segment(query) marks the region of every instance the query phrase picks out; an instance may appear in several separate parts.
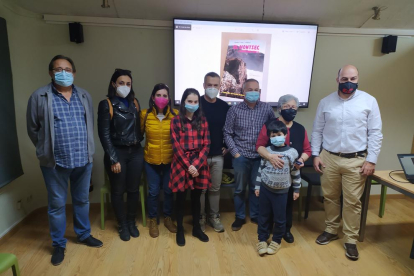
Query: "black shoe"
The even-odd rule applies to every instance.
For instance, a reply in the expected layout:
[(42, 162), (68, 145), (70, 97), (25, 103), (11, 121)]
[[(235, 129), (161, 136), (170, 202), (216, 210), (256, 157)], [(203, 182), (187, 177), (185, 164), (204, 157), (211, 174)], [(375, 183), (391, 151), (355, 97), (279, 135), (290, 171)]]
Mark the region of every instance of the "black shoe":
[(250, 221), (254, 224), (258, 225), (258, 219), (256, 218), (251, 218)]
[(51, 261), (52, 265), (56, 266), (60, 265), (63, 261), (64, 260), (64, 256), (65, 248), (61, 247), (55, 247), (55, 248), (52, 255)]
[(331, 234), (327, 232), (324, 231), (322, 234), (317, 237), (316, 242), (317, 243), (321, 245), (325, 245), (334, 240), (336, 240), (338, 239), (338, 235)]
[(88, 246), (91, 247), (98, 248), (103, 246), (103, 242), (95, 238), (92, 235), (87, 238), (81, 241), (79, 239), (78, 242), (79, 244), (83, 244)]
[(345, 250), (346, 250), (345, 254), (349, 259), (354, 260), (358, 260), (359, 256), (359, 255), (356, 244), (345, 243), (344, 246)]
[(125, 241), (129, 241), (130, 239), (130, 233), (128, 228), (128, 224), (125, 222), (122, 223), (118, 225), (118, 229), (119, 235), (121, 240)]
[(208, 242), (209, 240), (208, 236), (204, 233), (203, 232), (201, 229), (202, 228), (193, 228), (192, 233), (193, 236), (198, 238), (200, 241), (204, 242)]
[(288, 243), (293, 243), (294, 241), (294, 237), (290, 231), (287, 231), (283, 237), (284, 240)]
[(178, 228), (176, 236), (176, 242), (178, 246), (185, 246), (185, 240), (184, 233), (184, 229), (182, 229)]
[(246, 220), (245, 219), (235, 218), (237, 219), (233, 222), (232, 226), (232, 230), (235, 231), (237, 231), (241, 229), (243, 224), (247, 223), (246, 222)]
[(138, 229), (135, 223), (135, 221), (128, 221), (128, 228), (130, 235), (131, 236), (135, 238), (139, 237), (140, 234)]

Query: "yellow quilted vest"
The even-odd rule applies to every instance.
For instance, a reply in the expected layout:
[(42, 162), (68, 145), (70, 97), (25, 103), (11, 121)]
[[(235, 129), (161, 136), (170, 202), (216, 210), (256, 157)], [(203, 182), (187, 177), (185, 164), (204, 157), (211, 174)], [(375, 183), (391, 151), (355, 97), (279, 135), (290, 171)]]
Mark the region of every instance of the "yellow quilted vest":
[[(168, 107), (168, 111), (165, 115), (165, 118), (161, 121), (156, 117), (157, 113), (156, 108), (153, 108), (152, 112), (149, 113), (146, 119), (147, 109), (142, 110), (140, 114), (141, 120), (141, 130), (143, 134), (145, 133), (146, 138), (144, 152), (144, 157), (145, 161), (149, 163), (154, 165), (167, 164), (171, 163), (173, 154), (170, 131), (170, 127), (171, 119), (175, 116), (170, 111), (170, 107)], [(174, 109), (174, 113), (178, 115), (178, 110)]]

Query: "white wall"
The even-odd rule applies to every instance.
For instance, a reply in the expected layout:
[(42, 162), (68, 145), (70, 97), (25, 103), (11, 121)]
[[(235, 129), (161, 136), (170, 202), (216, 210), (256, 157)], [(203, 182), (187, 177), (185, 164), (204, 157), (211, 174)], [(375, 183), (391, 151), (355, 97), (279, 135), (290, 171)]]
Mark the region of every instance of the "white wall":
[[(47, 69), (50, 59), (57, 54), (62, 54), (72, 57), (75, 62), (78, 72), (75, 83), (89, 91), (93, 97), (95, 109), (105, 96), (110, 77), (115, 68), (126, 68), (131, 70), (134, 78), (134, 89), (143, 107), (147, 107), (147, 102), (154, 83), (163, 82), (173, 85), (173, 32), (169, 30), (157, 30), (111, 27), (84, 26), (85, 43), (79, 45), (69, 42), (68, 25), (47, 25), (39, 16), (15, 8), (5, 7), (0, 0), (0, 16), (7, 20), (15, 96), (16, 120), (24, 175), (0, 190), (0, 236), (28, 213), (47, 204), (46, 192), (34, 148), (26, 134), (25, 112), (28, 98), (35, 89), (50, 82)], [(375, 96), (379, 102), (383, 119), (384, 142), (377, 169), (400, 169), (396, 154), (410, 151), (414, 130), (413, 126), (414, 110), (411, 106), (414, 101), (412, 90), (412, 72), (414, 72), (414, 38), (400, 38), (398, 42), (397, 53), (386, 55), (380, 54), (381, 38), (375, 37), (318, 36), (310, 102), (310, 108), (299, 111), (297, 121), (305, 126), (310, 134), (318, 101), (336, 89), (335, 79), (338, 69), (345, 64), (355, 64), (360, 70), (360, 88)], [(96, 132), (96, 151), (93, 178), (95, 190), (91, 195), (91, 202), (99, 202), (99, 189), (103, 182), (103, 152)], [(23, 199), (23, 210), (16, 210), (16, 201)], [(27, 203), (26, 198), (33, 195), (33, 200)], [(379, 193), (378, 187), (373, 187), (373, 193)]]

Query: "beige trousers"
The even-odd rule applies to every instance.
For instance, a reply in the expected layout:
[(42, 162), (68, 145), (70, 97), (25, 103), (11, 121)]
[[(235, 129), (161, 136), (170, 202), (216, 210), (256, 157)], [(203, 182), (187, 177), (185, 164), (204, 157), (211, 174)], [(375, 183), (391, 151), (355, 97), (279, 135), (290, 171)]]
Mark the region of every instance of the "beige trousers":
[(360, 173), (360, 169), (365, 161), (365, 157), (349, 158), (340, 157), (323, 150), (320, 155), (320, 157), (326, 168), (322, 168), (323, 173), (321, 177), (321, 184), (324, 197), (326, 232), (337, 235), (340, 224), (340, 197), (342, 191), (343, 197), (343, 208), (342, 215), (343, 221), (344, 243), (348, 243), (355, 244), (359, 236), (361, 213), (361, 198), (364, 191), (366, 177)]

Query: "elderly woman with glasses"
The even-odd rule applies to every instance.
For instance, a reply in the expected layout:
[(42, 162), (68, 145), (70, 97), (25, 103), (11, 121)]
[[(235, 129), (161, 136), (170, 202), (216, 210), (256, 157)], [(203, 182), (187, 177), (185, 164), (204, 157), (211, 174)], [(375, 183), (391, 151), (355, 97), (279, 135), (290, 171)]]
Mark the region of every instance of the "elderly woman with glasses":
[[(308, 160), (311, 155), (311, 149), (306, 130), (302, 125), (294, 121), (294, 119), (297, 113), (299, 102), (298, 98), (292, 95), (288, 94), (280, 97), (278, 104), (277, 110), (280, 116), (278, 118), (272, 119), (266, 122), (260, 131), (256, 145), (257, 152), (264, 158), (270, 161), (275, 168), (282, 168), (284, 163), (282, 159), (281, 160), (282, 155), (270, 154), (265, 147), (270, 145), (270, 139), (267, 133), (267, 125), (273, 120), (278, 120), (282, 122), (287, 126), (288, 130), (285, 141), (286, 145), (297, 150), (300, 157), (296, 160), (302, 164), (299, 164), (294, 165), (299, 169), (304, 166), (305, 161)], [(286, 231), (284, 236), (284, 240), (289, 243), (294, 243), (294, 238), (290, 231), (292, 226), (293, 210), (293, 188), (290, 186), (286, 210)]]

